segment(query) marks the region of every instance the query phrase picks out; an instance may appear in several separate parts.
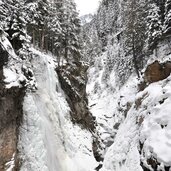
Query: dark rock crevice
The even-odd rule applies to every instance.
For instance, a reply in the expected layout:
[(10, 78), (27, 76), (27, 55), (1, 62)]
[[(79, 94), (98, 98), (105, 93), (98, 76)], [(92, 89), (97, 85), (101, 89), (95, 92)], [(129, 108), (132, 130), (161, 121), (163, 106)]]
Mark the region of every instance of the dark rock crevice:
[(94, 132), (95, 128), (95, 119), (90, 112), (88, 108), (88, 102), (86, 92), (86, 67), (80, 64), (78, 65), (79, 64), (72, 66), (67, 65), (59, 68), (58, 67), (57, 71), (61, 85), (62, 88), (66, 95), (67, 101), (68, 102), (71, 109), (71, 119), (73, 123), (77, 123), (78, 124), (83, 128), (87, 129)]
[(71, 110), (71, 119), (74, 124), (78, 124), (79, 125), (84, 129), (85, 129), (89, 130), (92, 134), (93, 140), (92, 144), (92, 148), (95, 159), (99, 162), (99, 161), (103, 161), (103, 157), (100, 153), (102, 146), (101, 148), (100, 141), (101, 141), (96, 130), (96, 118), (94, 117), (93, 116), (89, 110), (88, 105), (88, 101), (86, 91), (87, 74), (86, 71), (88, 68), (80, 63), (77, 64), (73, 66), (68, 65), (57, 68), (57, 72), (61, 86), (66, 95), (66, 98)]

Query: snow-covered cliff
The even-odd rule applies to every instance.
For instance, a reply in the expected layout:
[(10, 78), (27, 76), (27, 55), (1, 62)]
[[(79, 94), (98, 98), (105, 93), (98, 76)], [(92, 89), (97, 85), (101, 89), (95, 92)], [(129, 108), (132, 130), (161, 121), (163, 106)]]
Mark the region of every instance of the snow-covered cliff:
[[(7, 54), (8, 59), (3, 67), (2, 72), (4, 78), (4, 94), (1, 94), (1, 100), (7, 98), (1, 102), (1, 105), (5, 104), (1, 113), (1, 116), (5, 118), (4, 123), (1, 127), (5, 130), (1, 132), (1, 152), (5, 154), (2, 157), (1, 163), (2, 170), (45, 171), (74, 171), (93, 170), (98, 165), (93, 155), (93, 150), (92, 146), (93, 138), (91, 133), (87, 130), (83, 129), (76, 124), (74, 126), (70, 112), (70, 107), (66, 100), (66, 96), (60, 85), (56, 70), (56, 63), (54, 58), (50, 54), (46, 55), (34, 49), (30, 49), (28, 58), (23, 61), (18, 58), (9, 42), (4, 34), (1, 38), (1, 47)], [(10, 123), (8, 130), (3, 128), (6, 127), (5, 122)], [(11, 92), (14, 97), (10, 102), (11, 97), (7, 94)], [(16, 112), (11, 116), (7, 117), (13, 110)], [(15, 105), (7, 106), (8, 109), (4, 108), (6, 104), (10, 105), (11, 103)], [(5, 116), (4, 110), (7, 110), (7, 115)], [(23, 92), (23, 94), (17, 94)], [(7, 142), (9, 138), (9, 144)]]

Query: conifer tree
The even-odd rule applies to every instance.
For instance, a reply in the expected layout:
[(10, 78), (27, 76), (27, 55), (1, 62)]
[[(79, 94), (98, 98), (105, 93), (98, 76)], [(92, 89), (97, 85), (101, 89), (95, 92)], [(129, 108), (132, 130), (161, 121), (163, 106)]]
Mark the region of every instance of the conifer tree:
[(165, 13), (164, 28), (164, 33), (169, 33), (167, 34), (171, 33), (171, 0), (166, 0), (165, 5)]
[(58, 65), (60, 64), (62, 53), (61, 54), (62, 49), (61, 42), (62, 44), (61, 38), (62, 34), (61, 21), (60, 21), (62, 17), (62, 6), (63, 0), (54, 0), (53, 2), (49, 3), (49, 17), (47, 25), (48, 29), (48, 33), (45, 34), (48, 34), (48, 50), (49, 50), (56, 56), (57, 56), (58, 61)]
[(161, 16), (158, 14), (160, 14), (160, 10), (156, 3), (150, 3), (149, 6), (148, 10), (147, 23), (147, 39), (149, 48), (150, 48), (157, 43), (157, 40), (161, 37), (162, 33), (162, 25)]
[(80, 43), (79, 39), (80, 29), (80, 21), (78, 17), (78, 14), (76, 10), (76, 6), (74, 2), (73, 1), (69, 1), (66, 10), (67, 15), (68, 19), (66, 25), (66, 29), (69, 29), (66, 32), (67, 45), (68, 53), (72, 56), (67, 56), (70, 58), (75, 60), (79, 60), (80, 56)]
[(125, 48), (127, 55), (132, 55), (132, 61), (134, 65), (134, 67), (138, 77), (140, 77), (139, 72), (139, 64), (142, 62), (140, 58), (143, 54), (143, 48), (145, 43), (146, 37), (145, 31), (146, 29), (146, 20), (145, 22), (146, 14), (146, 4), (144, 0), (129, 0), (131, 1), (127, 1), (125, 13), (125, 21), (124, 25), (125, 29), (124, 31), (125, 37)]
[(54, 21), (57, 21), (57, 28), (56, 26), (57, 31), (55, 34), (54, 42), (56, 50), (58, 51), (58, 55), (61, 59), (62, 56), (66, 61), (79, 60), (80, 56), (80, 44), (79, 40), (80, 26), (80, 21), (78, 17), (78, 12), (77, 14), (75, 3), (70, 0), (61, 0), (55, 5), (59, 8), (56, 8), (57, 14), (58, 14), (58, 18), (54, 19)]
[[(26, 31), (26, 23), (24, 15), (23, 2), (22, 0), (12, 0), (8, 2), (7, 1), (8, 9), (7, 16), (5, 21), (4, 30), (8, 33), (9, 37), (10, 40), (15, 50), (17, 51), (21, 48), (23, 48), (24, 42), (25, 44), (28, 40), (28, 37)], [(11, 15), (8, 15), (9, 14)]]
[(35, 47), (35, 43), (36, 44), (43, 50), (45, 46), (45, 33), (47, 30), (48, 11), (48, 2), (45, 0), (26, 0), (25, 3), (25, 7), (27, 23), (27, 29), (29, 34), (32, 38), (32, 42)]

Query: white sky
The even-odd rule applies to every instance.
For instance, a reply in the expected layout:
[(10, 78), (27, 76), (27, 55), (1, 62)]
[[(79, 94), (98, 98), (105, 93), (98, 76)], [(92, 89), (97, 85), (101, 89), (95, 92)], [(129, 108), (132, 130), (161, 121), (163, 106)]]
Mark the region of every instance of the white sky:
[(77, 10), (79, 11), (80, 15), (80, 16), (85, 14), (92, 13), (96, 12), (96, 11), (98, 7), (99, 1), (101, 0), (75, 0), (75, 1), (77, 5)]

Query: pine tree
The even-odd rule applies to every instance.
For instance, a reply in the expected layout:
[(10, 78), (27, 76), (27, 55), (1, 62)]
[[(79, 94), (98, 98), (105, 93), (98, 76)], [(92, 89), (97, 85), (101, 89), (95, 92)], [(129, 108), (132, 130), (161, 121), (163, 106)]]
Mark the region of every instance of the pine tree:
[(21, 50), (19, 49), (25, 48), (27, 42), (29, 42), (27, 32), (31, 36), (32, 40), (33, 46), (38, 46), (42, 50), (50, 51), (54, 54), (58, 56), (60, 64), (60, 58), (64, 58), (67, 62), (79, 60), (81, 54), (80, 51), (81, 47), (79, 38), (80, 28), (80, 22), (76, 8), (75, 3), (71, 0), (55, 0), (51, 1), (43, 0), (1, 0), (0, 11), (0, 21), (1, 21), (0, 25), (8, 34), (10, 40), (16, 51)]
[(146, 5), (145, 1), (141, 0), (129, 0), (131, 1), (127, 1), (126, 5), (125, 16), (125, 21), (124, 25), (125, 29), (124, 31), (125, 37), (125, 48), (127, 55), (132, 55), (132, 61), (134, 65), (134, 67), (138, 77), (140, 77), (139, 73), (139, 69), (142, 62), (140, 58), (143, 54), (143, 48), (145, 43), (146, 37), (145, 31), (146, 29), (146, 24), (145, 20), (146, 16)]
[(57, 10), (58, 17), (53, 18), (53, 22), (56, 22), (57, 26), (58, 27), (51, 27), (55, 30), (56, 29), (54, 40), (54, 42), (55, 48), (58, 53), (58, 62), (60, 63), (61, 58), (65, 59), (68, 62), (74, 60), (79, 60), (80, 56), (80, 48), (81, 48), (79, 40), (80, 27), (80, 21), (78, 17), (78, 12), (77, 14), (75, 3), (70, 0), (58, 0), (56, 4), (56, 12)]
[(1, 0), (0, 3), (0, 27), (3, 28), (5, 27), (6, 23), (6, 19), (9, 14), (8, 2), (9, 1), (5, 2)]
[(166, 34), (167, 32), (167, 34), (171, 33), (171, 0), (166, 0), (165, 7), (165, 13), (164, 28), (164, 33)]
[(58, 61), (58, 65), (60, 65), (61, 59), (62, 58), (64, 57), (64, 52), (65, 46), (64, 48), (65, 34), (63, 33), (64, 27), (63, 29), (64, 15), (64, 0), (56, 0), (53, 5), (54, 9), (52, 11), (52, 16), (51, 21), (52, 21), (50, 25), (50, 30), (51, 30), (53, 34), (53, 38), (52, 39), (54, 44), (55, 54), (57, 55)]
[(40, 14), (38, 10), (38, 5), (37, 0), (27, 0), (25, 1), (25, 5), (26, 17), (25, 15), (28, 25), (27, 23), (27, 28), (28, 34), (32, 37), (32, 41), (34, 48), (36, 44), (36, 42), (39, 38), (38, 27), (38, 23), (40, 16)]
[(9, 10), (11, 15), (9, 15), (6, 18), (4, 29), (8, 34), (9, 36), (9, 38), (15, 50), (17, 51), (21, 48), (24, 48), (24, 42), (25, 44), (28, 40), (29, 42), (28, 37), (26, 31), (26, 23), (24, 15), (23, 5), (23, 1), (19, 0), (12, 0), (8, 2), (8, 10)]
[(28, 24), (27, 25), (27, 29), (29, 34), (32, 38), (32, 42), (35, 47), (36, 44), (43, 50), (45, 46), (45, 34), (47, 30), (48, 15), (48, 2), (45, 0), (26, 0), (25, 3), (26, 19)]
[(158, 39), (161, 37), (162, 33), (162, 25), (161, 16), (159, 15), (160, 11), (160, 10), (156, 3), (150, 3), (149, 6), (147, 20), (147, 39), (149, 48), (150, 48), (156, 44)]
[(70, 59), (72, 60), (73, 58), (76, 62), (77, 61), (80, 59), (80, 44), (79, 37), (81, 24), (80, 26), (80, 19), (78, 18), (78, 14), (76, 10), (76, 6), (74, 2), (72, 1), (68, 1), (68, 5), (66, 9), (67, 19), (65, 25), (66, 23), (66, 30), (65, 35), (66, 41), (66, 49), (68, 52), (68, 57), (66, 51), (65, 57)]

